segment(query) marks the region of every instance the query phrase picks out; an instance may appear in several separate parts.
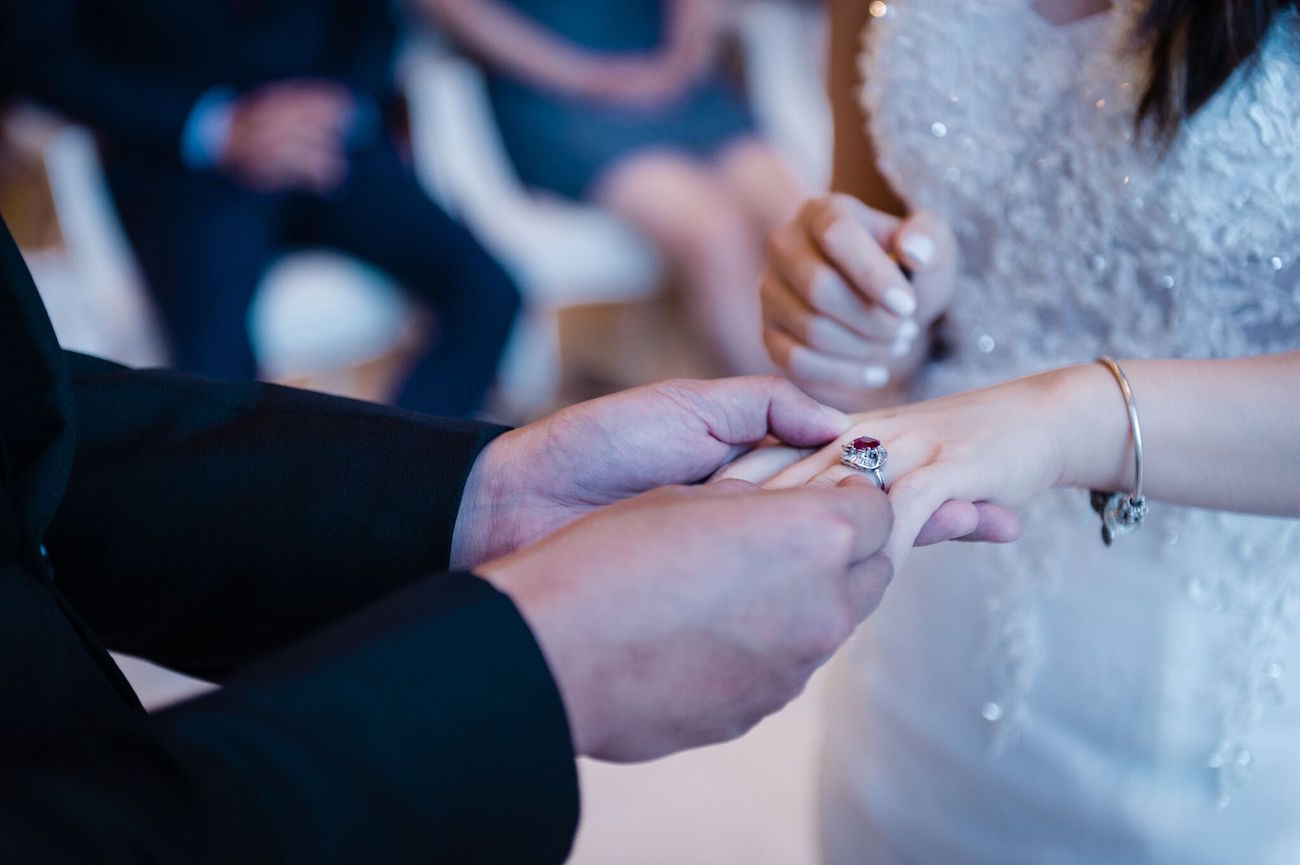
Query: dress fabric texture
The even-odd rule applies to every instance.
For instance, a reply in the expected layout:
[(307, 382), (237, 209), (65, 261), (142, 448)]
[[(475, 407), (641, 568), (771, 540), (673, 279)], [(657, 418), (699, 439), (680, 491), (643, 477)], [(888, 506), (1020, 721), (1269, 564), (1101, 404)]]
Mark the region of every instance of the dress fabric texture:
[[(837, 662), (822, 780), (822, 838), (827, 863), (1225, 863), (1300, 862), (1300, 671), (1300, 522), (1154, 504), (1145, 528), (1105, 549), (1084, 493), (1054, 490), (1027, 506), (1022, 540), (1006, 547), (950, 545), (919, 551), (896, 579), (880, 608)], [(1254, 67), (1241, 70), (1163, 153), (1133, 128), (1143, 69), (1126, 42), (1137, 9), (1131, 2), (1063, 27), (1047, 23), (1023, 0), (897, 0), (864, 35), (862, 99), (882, 172), (910, 207), (938, 209), (954, 224), (963, 261), (946, 327), (953, 354), (920, 376), (917, 397), (937, 396), (1107, 354), (1122, 358), (1226, 358), (1300, 349), (1300, 16), (1291, 11), (1278, 18)], [(1204, 459), (1251, 442), (1206, 441)], [(1119, 391), (1100, 411), (1123, 412)]]
[[(521, 179), (528, 185), (574, 199), (582, 199), (605, 170), (629, 154), (645, 149), (669, 149), (708, 159), (729, 142), (752, 131), (753, 121), (741, 95), (718, 69), (674, 99), (656, 106), (617, 105), (551, 92), (502, 74), (490, 77), (490, 93), (503, 139)], [(665, 12), (663, 0), (629, 0), (613, 3), (596, 0), (506, 0), (517, 10), (558, 36), (586, 50), (611, 57), (645, 55), (661, 47)]]

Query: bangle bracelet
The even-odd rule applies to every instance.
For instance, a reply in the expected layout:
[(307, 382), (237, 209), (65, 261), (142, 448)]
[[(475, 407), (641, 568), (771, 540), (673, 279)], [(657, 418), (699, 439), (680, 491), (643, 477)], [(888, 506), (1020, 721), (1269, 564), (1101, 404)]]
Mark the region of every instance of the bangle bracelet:
[(1101, 534), (1104, 545), (1110, 546), (1116, 536), (1132, 532), (1140, 527), (1149, 510), (1143, 492), (1143, 448), (1138, 410), (1128, 379), (1119, 364), (1113, 358), (1101, 357), (1096, 361), (1108, 369), (1117, 381), (1126, 404), (1134, 450), (1135, 466), (1135, 487), (1131, 493), (1091, 490), (1090, 497), (1092, 508), (1100, 515), (1102, 522)]

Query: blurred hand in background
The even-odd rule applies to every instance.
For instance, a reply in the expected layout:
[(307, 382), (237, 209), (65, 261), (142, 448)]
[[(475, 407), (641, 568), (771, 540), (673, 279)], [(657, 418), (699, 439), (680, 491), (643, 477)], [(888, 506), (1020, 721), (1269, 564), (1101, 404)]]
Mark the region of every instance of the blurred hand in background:
[(774, 361), (810, 393), (833, 405), (861, 407), (874, 391), (909, 375), (930, 354), (929, 328), (950, 302), (956, 268), (956, 243), (949, 225), (939, 214), (922, 210), (903, 219), (873, 208), (849, 195), (834, 194), (808, 201), (793, 221), (770, 235), (761, 286), (765, 342)]
[(216, 163), (246, 185), (262, 191), (305, 189), (324, 195), (337, 187), (347, 178), (347, 137), (357, 110), (354, 98), (345, 86), (333, 82), (304, 79), (265, 84), (237, 98), (231, 107), (229, 130)]

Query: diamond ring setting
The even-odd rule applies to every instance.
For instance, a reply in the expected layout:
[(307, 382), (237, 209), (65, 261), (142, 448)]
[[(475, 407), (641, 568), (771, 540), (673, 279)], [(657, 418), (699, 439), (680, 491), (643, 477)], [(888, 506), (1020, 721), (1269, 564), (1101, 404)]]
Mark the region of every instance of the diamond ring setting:
[(879, 439), (868, 436), (861, 436), (842, 446), (841, 463), (851, 468), (869, 475), (880, 489), (884, 488), (882, 469), (887, 462), (888, 452)]

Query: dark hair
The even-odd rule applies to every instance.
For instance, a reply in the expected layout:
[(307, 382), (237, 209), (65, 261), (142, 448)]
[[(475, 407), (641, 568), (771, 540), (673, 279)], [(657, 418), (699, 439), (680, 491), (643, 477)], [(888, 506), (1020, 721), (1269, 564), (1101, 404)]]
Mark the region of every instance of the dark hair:
[(1240, 66), (1256, 61), (1259, 47), (1278, 14), (1287, 8), (1298, 6), (1297, 0), (1153, 0), (1137, 26), (1136, 36), (1140, 49), (1148, 55), (1150, 77), (1138, 107), (1137, 120), (1140, 131), (1147, 122), (1152, 124), (1157, 137), (1169, 141), (1181, 123), (1205, 105)]

